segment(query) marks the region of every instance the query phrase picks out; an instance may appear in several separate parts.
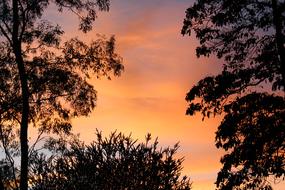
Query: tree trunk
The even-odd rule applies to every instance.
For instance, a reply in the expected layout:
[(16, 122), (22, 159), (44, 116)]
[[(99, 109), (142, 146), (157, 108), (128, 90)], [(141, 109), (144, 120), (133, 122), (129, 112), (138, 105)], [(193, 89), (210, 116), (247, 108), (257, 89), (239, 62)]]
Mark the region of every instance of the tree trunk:
[(27, 190), (28, 188), (28, 128), (29, 106), (29, 100), (28, 85), (24, 62), (22, 55), (21, 42), (19, 39), (19, 32), (20, 22), (19, 17), (18, 0), (13, 0), (13, 31), (12, 35), (13, 47), (13, 51), (15, 55), (17, 65), (20, 78), (22, 97), (22, 114), (20, 128), (20, 133), (21, 155), (21, 162), (20, 185), (20, 190)]
[(21, 154), (21, 165), (20, 184), (20, 190), (27, 190), (28, 188), (28, 126), (29, 106), (29, 98), (28, 91), (27, 78), (24, 65), (23, 60), (21, 56), (16, 56), (16, 61), (17, 61), (20, 78), (21, 82), (22, 100), (23, 105), (22, 106), (22, 112), (21, 125), (20, 134)]
[(278, 55), (280, 62), (280, 66), (282, 78), (283, 87), (284, 93), (285, 91), (285, 54), (284, 41), (284, 37), (282, 33), (283, 26), (282, 25), (282, 13), (278, 4), (278, 0), (272, 0), (273, 18), (273, 20), (275, 28), (275, 33), (276, 43), (278, 54)]

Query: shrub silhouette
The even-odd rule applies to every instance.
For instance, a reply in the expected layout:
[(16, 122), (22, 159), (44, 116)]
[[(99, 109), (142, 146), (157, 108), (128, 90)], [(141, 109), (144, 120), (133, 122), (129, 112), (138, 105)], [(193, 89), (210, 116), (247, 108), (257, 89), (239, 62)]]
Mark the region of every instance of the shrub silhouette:
[(30, 180), (32, 185), (33, 190), (47, 189), (62, 190), (84, 190), (91, 189), (114, 190), (179, 190), (191, 190), (191, 184), (188, 177), (181, 177), (182, 163), (184, 158), (174, 158), (178, 148), (177, 144), (172, 148), (159, 149), (157, 139), (151, 144), (151, 136), (147, 135), (145, 143), (138, 143), (129, 136), (124, 136), (123, 134), (114, 132), (107, 138), (103, 138), (101, 132), (96, 132), (97, 139), (89, 145), (86, 145), (77, 138), (67, 141), (66, 138), (55, 139), (51, 139), (47, 142), (46, 147), (53, 152), (52, 156), (48, 158), (42, 154), (35, 154), (31, 160), (32, 175)]

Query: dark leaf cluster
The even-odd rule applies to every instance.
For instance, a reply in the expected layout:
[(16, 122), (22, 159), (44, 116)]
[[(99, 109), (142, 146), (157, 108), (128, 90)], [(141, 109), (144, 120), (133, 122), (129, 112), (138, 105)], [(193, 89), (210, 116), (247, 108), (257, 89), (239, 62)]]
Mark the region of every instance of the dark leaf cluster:
[(13, 26), (15, 23), (12, 18), (13, 16), (12, 1), (0, 1), (0, 37), (0, 75), (1, 79), (0, 86), (0, 94), (1, 120), (2, 124), (12, 123), (16, 126), (20, 124), (23, 104), (22, 100), (21, 81), (14, 49), (15, 42), (21, 43), (22, 50), (21, 54), (26, 73), (27, 84), (29, 99), (29, 123), (33, 123), (39, 127), (40, 131), (45, 130), (47, 132), (63, 130), (68, 131), (71, 127), (69, 123), (70, 118), (89, 114), (96, 105), (96, 91), (90, 81), (90, 76), (101, 77), (108, 77), (112, 74), (118, 77), (123, 69), (122, 63), (122, 59), (115, 51), (115, 37), (111, 37), (99, 36), (98, 39), (87, 44), (77, 38), (73, 38), (63, 43), (61, 39), (64, 32), (61, 27), (41, 18), (47, 7), (53, 4), (59, 8), (59, 11), (66, 9), (70, 10), (82, 19), (81, 28), (84, 32), (90, 29), (95, 18), (95, 10), (106, 11), (109, 9), (109, 1), (105, 0), (91, 1), (86, 0), (78, 1), (72, 1), (58, 0), (54, 1), (42, 0), (17, 1), (19, 12), (19, 18), (17, 40), (13, 40)]
[(221, 160), (223, 167), (218, 175), (217, 184), (217, 189), (271, 189), (268, 178), (284, 179), (284, 133), (285, 129), (284, 122), (284, 113), (285, 65), (285, 2), (276, 0), (201, 0), (197, 0), (191, 7), (187, 9), (182, 30), (182, 35), (189, 35), (194, 32), (201, 45), (195, 50), (198, 57), (214, 55), (223, 62), (222, 72), (214, 76), (208, 76), (201, 80), (187, 92), (186, 100), (190, 104), (185, 114), (192, 115), (198, 112), (202, 113), (203, 118), (223, 114), (224, 118), (216, 134), (216, 147), (225, 149), (229, 152)]
[(75, 137), (69, 141), (65, 138), (55, 139), (50, 139), (45, 146), (53, 153), (50, 158), (42, 154), (34, 154), (30, 164), (31, 170), (30, 177), (31, 189), (38, 190), (50, 189), (71, 190), (99, 189), (106, 190), (136, 190), (191, 190), (191, 184), (188, 177), (181, 177), (182, 164), (183, 158), (177, 159), (175, 156), (179, 145), (176, 145), (172, 148), (159, 148), (157, 139), (151, 143), (151, 137), (148, 135), (145, 143), (137, 143), (137, 140), (133, 140), (130, 136), (126, 136), (120, 133), (113, 133), (105, 139), (100, 132), (97, 132), (97, 139), (89, 145), (86, 145)]
[[(64, 32), (60, 26), (51, 22), (45, 16), (45, 12), (52, 7), (60, 13), (64, 11), (68, 11), (74, 14), (80, 20), (79, 29), (85, 33), (92, 29), (92, 25), (96, 18), (98, 11), (109, 11), (110, 0), (1, 0), (0, 5), (0, 111), (0, 125), (2, 132), (13, 126), (13, 133), (19, 132), (20, 144), (21, 167), (20, 190), (27, 190), (28, 186), (27, 178), (28, 168), (28, 156), (33, 146), (29, 150), (28, 139), (28, 130), (31, 125), (36, 126), (39, 130), (39, 135), (46, 133), (52, 133), (59, 134), (64, 133), (69, 134), (71, 127), (70, 121), (72, 117), (87, 116), (92, 111), (96, 104), (96, 91), (91, 81), (91, 76), (98, 77), (105, 77), (110, 78), (111, 75), (119, 76), (123, 69), (122, 63), (122, 59), (115, 51), (115, 37), (108, 38), (102, 35), (88, 45), (77, 38), (73, 38), (64, 42), (62, 40)], [(9, 147), (6, 141), (9, 136), (1, 135), (3, 148), (5, 146)], [(9, 159), (10, 164), (13, 165), (13, 159)], [(5, 154), (12, 154), (8, 150)]]
[(223, 166), (218, 175), (217, 182), (220, 189), (226, 189), (234, 187), (242, 189), (270, 189), (270, 177), (272, 174), (276, 178), (284, 178), (285, 174), (285, 116), (285, 102), (284, 98), (263, 93), (254, 93), (243, 97), (230, 104), (225, 107), (225, 116), (216, 133), (216, 146), (230, 152), (221, 159)]

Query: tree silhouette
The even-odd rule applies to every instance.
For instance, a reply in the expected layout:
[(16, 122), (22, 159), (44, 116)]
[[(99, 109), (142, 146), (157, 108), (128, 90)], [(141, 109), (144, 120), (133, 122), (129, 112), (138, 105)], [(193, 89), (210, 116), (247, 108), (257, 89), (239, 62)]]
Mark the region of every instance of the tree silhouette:
[(31, 171), (34, 171), (31, 178), (31, 189), (36, 190), (54, 189), (55, 190), (82, 190), (91, 189), (114, 190), (170, 190), (190, 190), (191, 186), (189, 178), (185, 176), (181, 178), (181, 174), (183, 158), (175, 159), (175, 154), (178, 148), (177, 144), (172, 148), (159, 148), (157, 138), (152, 144), (150, 135), (146, 136), (146, 143), (138, 143), (129, 136), (124, 136), (123, 134), (114, 132), (107, 138), (103, 138), (101, 133), (97, 131), (97, 139), (89, 145), (86, 145), (74, 136), (70, 141), (65, 138), (56, 139), (52, 138), (44, 146), (54, 153), (49, 157), (37, 153), (33, 155), (33, 159), (30, 159), (31, 163)]
[(285, 126), (285, 105), (284, 101), (285, 75), (285, 49), (284, 45), (285, 19), (285, 2), (276, 0), (267, 1), (245, 0), (198, 0), (186, 12), (186, 16), (182, 30), (183, 35), (190, 34), (193, 30), (200, 42), (200, 46), (196, 50), (197, 56), (209, 56), (213, 54), (224, 61), (222, 73), (215, 76), (207, 76), (191, 88), (186, 97), (189, 104), (186, 114), (193, 115), (197, 112), (202, 112), (203, 118), (214, 116), (218, 114), (225, 114), (216, 134), (216, 147), (225, 149), (227, 153), (221, 160), (223, 165), (216, 182), (218, 189), (271, 189), (268, 177), (284, 179), (285, 173), (285, 142), (284, 138)]
[(112, 71), (115, 75), (119, 75), (122, 69), (121, 59), (114, 51), (114, 37), (107, 39), (102, 37), (88, 45), (76, 38), (73, 38), (65, 42), (60, 41), (64, 31), (58, 26), (46, 20), (49, 18), (43, 18), (44, 11), (50, 6), (56, 7), (59, 12), (66, 10), (75, 14), (80, 19), (79, 29), (86, 33), (92, 29), (92, 24), (96, 17), (96, 11), (109, 11), (109, 0), (79, 0), (75, 1), (65, 0), (2, 0), (0, 4), (0, 70), (1, 74), (0, 91), (1, 101), (0, 122), (1, 126), (12, 126), (17, 127), (20, 131), (21, 159), (21, 166), (20, 189), (27, 190), (28, 184), (27, 174), (28, 172), (28, 155), (29, 151), (28, 142), (28, 128), (29, 124), (33, 124), (39, 127), (39, 131), (53, 132), (57, 132), (61, 130), (69, 131), (71, 127), (69, 122), (71, 118), (89, 114), (94, 107), (96, 102), (96, 92), (88, 80), (92, 74), (97, 77), (104, 76), (109, 76)]

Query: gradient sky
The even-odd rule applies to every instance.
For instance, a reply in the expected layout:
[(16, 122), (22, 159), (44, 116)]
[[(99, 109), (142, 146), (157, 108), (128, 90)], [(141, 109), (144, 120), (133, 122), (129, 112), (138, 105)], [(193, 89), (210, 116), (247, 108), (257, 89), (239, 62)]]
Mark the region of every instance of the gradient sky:
[[(219, 161), (223, 151), (215, 149), (214, 142), (215, 131), (222, 118), (206, 119), (203, 123), (199, 114), (193, 117), (184, 115), (188, 104), (184, 100), (187, 92), (198, 80), (208, 75), (216, 74), (220, 70), (221, 61), (211, 58), (206, 58), (197, 59), (195, 55), (195, 48), (198, 44), (194, 37), (184, 37), (180, 34), (185, 10), (194, 2), (190, 0), (112, 0), (110, 12), (106, 13), (99, 13), (98, 18), (95, 23), (94, 30), (86, 35), (75, 30), (77, 26), (76, 18), (70, 15), (59, 17), (54, 12), (50, 11), (49, 16), (55, 18), (58, 23), (63, 24), (67, 36), (77, 36), (82, 39), (89, 40), (96, 37), (97, 33), (116, 36), (117, 42), (117, 49), (124, 61), (125, 70), (121, 77), (110, 80), (104, 79), (92, 81), (98, 93), (98, 99), (97, 106), (90, 117), (73, 120), (74, 131), (80, 133), (83, 140), (89, 142), (93, 140), (96, 128), (100, 130), (106, 135), (115, 130), (127, 134), (132, 133), (133, 137), (142, 140), (147, 133), (151, 133), (153, 137), (158, 137), (161, 146), (165, 147), (180, 142), (179, 157), (185, 157), (183, 174), (190, 176), (193, 182), (193, 190), (204, 190), (214, 189), (214, 182), (218, 171), (221, 166)], [(283, 188), (279, 185), (276, 190)]]

